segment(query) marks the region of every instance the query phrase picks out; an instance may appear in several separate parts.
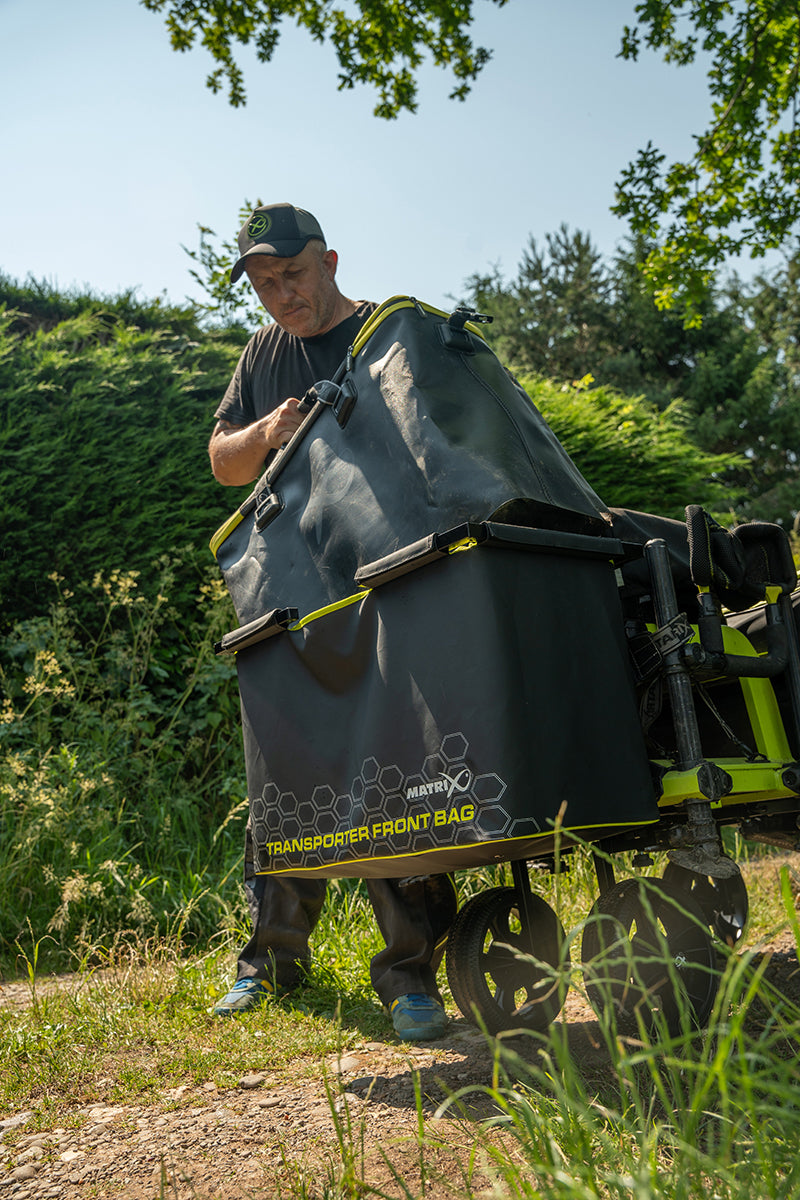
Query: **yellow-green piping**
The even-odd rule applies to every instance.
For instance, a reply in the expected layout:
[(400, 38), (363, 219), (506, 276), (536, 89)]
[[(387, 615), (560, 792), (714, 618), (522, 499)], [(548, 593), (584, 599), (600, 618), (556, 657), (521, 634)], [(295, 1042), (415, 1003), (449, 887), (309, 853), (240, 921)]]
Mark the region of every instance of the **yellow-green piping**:
[[(393, 296), (385, 301), (374, 311), (361, 328), (353, 344), (351, 356), (355, 357), (382, 322), (396, 312), (404, 308), (421, 309), (425, 312), (446, 319), (451, 315), (435, 307), (406, 296)], [(480, 326), (467, 320), (464, 327), (485, 341), (485, 336)]]
[[(333, 866), (339, 868), (399, 859), (420, 857), (445, 850), (457, 852), (476, 848), (485, 849), (495, 846), (503, 846), (512, 842), (538, 840), (554, 836), (553, 829), (536, 834), (529, 834), (486, 841), (478, 841), (456, 846), (440, 846), (404, 853), (378, 855), (365, 858), (349, 858), (312, 867), (304, 867), (298, 864), (282, 868), (257, 872), (263, 875), (291, 873), (293, 871), (301, 872), (305, 875), (329, 870)], [(634, 822), (627, 822), (622, 825), (618, 822), (593, 825), (581, 825), (572, 830), (565, 827), (560, 828), (562, 836), (569, 839), (571, 835), (580, 838), (582, 831), (598, 829), (625, 829), (647, 825), (652, 825), (658, 822), (658, 818), (650, 820)]]
[(300, 630), (310, 623), (331, 613), (344, 608), (360, 601), (370, 593), (371, 589), (365, 589), (355, 594), (310, 613), (286, 627), (289, 632), (294, 632)]

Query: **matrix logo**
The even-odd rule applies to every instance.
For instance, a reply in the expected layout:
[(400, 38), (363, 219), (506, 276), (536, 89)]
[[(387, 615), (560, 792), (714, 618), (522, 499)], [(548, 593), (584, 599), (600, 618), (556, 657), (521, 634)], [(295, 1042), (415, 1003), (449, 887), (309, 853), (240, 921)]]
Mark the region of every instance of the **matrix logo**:
[(406, 789), (406, 799), (413, 799), (437, 793), (446, 793), (447, 798), (451, 798), (456, 793), (463, 793), (468, 791), (473, 781), (473, 776), (468, 768), (463, 768), (455, 777), (442, 772), (439, 779), (426, 783), (412, 786)]
[(256, 240), (269, 232), (272, 224), (271, 218), (265, 214), (258, 214), (251, 219), (248, 226), (247, 232), (252, 239)]

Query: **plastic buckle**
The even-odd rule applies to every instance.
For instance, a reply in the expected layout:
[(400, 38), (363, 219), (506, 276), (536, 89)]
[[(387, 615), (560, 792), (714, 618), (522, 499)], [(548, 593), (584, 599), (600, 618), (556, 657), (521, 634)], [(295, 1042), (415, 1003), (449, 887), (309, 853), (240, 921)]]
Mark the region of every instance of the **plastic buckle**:
[(485, 324), (492, 323), (494, 318), (490, 315), (481, 313), (467, 307), (459, 306), (450, 315), (447, 322), (450, 327), (454, 329), (462, 329), (468, 321), (474, 324)]
[(331, 381), (321, 381), (314, 384), (315, 399), (331, 408), (339, 426), (344, 428), (352, 413), (357, 397), (357, 390), (352, 379), (348, 376), (341, 385), (335, 383)]
[(254, 517), (254, 522), (256, 530), (261, 531), (279, 515), (284, 506), (282, 499), (268, 487), (257, 496)]

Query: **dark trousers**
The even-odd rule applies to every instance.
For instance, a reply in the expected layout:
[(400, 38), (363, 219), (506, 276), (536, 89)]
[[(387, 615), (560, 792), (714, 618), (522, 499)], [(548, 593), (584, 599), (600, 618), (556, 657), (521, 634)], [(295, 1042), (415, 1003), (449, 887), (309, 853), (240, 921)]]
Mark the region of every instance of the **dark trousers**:
[[(441, 962), (447, 933), (458, 907), (452, 877), (441, 875), (396, 879), (366, 880), (368, 893), (386, 947), (372, 958), (370, 972), (372, 984), (382, 1002), (386, 1005), (405, 993), (424, 993), (441, 999), (436, 983), (436, 973)], [(309, 937), (320, 916), (327, 887), (326, 880), (258, 875), (254, 874), (251, 829), (248, 821), (245, 843), (244, 885), (252, 923), (252, 935), (238, 957), (238, 979), (255, 978), (271, 979), (283, 988), (296, 985), (303, 965), (309, 961)]]

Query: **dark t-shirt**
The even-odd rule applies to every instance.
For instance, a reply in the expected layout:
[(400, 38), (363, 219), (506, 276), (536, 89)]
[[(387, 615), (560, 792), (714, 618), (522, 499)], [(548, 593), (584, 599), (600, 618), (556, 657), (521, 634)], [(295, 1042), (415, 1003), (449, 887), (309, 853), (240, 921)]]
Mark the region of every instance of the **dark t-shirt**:
[(243, 428), (275, 409), (290, 396), (301, 398), (314, 383), (331, 377), (345, 357), (364, 321), (377, 307), (376, 303), (361, 301), (356, 304), (356, 312), (325, 333), (316, 337), (300, 338), (285, 331), (276, 323), (263, 327), (247, 343), (215, 417)]

